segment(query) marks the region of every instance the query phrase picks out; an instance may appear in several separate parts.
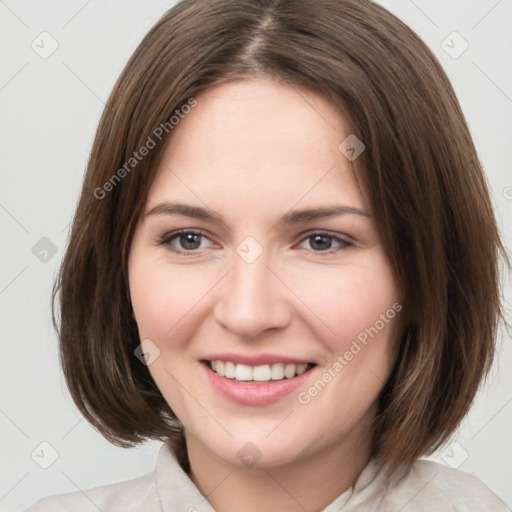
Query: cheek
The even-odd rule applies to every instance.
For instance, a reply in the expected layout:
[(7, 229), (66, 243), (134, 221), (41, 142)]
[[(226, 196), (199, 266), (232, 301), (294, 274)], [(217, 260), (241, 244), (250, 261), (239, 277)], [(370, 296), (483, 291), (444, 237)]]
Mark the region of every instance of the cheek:
[(321, 332), (326, 334), (322, 337), (332, 353), (342, 353), (350, 347), (351, 342), (359, 336), (363, 338), (376, 324), (380, 338), (386, 338), (392, 324), (397, 323), (393, 320), (398, 314), (393, 305), (399, 301), (397, 289), (390, 267), (380, 250), (363, 256), (357, 263), (352, 263), (334, 268), (328, 265), (316, 265), (291, 277), (290, 282), (297, 294), (310, 309), (318, 319), (317, 323)]
[[(318, 328), (329, 333), (320, 338), (331, 357), (317, 374), (316, 379), (299, 390), (298, 401), (304, 409), (303, 413), (315, 417), (322, 417), (333, 426), (331, 435), (335, 436), (342, 432), (347, 432), (375, 406), (379, 395), (390, 375), (393, 366), (397, 322), (402, 308), (395, 280), (386, 259), (378, 252), (354, 264), (343, 266), (333, 280), (332, 268), (323, 269), (319, 267), (317, 275), (308, 277), (310, 307), (333, 332), (327, 331), (325, 327)], [(320, 443), (323, 434), (319, 433), (312, 443)]]
[(167, 338), (179, 340), (183, 338), (183, 330), (192, 322), (197, 323), (198, 318), (207, 301), (205, 296), (214, 284), (212, 276), (207, 273), (198, 271), (187, 271), (187, 267), (178, 268), (165, 262), (165, 257), (153, 258), (144, 258), (135, 253), (131, 259), (129, 268), (131, 300), (141, 338), (149, 338), (160, 344)]

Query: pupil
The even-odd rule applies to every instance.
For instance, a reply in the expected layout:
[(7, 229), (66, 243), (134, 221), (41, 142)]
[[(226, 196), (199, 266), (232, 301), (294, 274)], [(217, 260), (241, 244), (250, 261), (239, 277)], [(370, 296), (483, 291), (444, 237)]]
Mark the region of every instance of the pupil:
[(319, 235), (317, 235), (313, 237), (313, 241), (311, 245), (313, 249), (323, 250), (328, 249), (331, 247), (332, 241), (327, 237)]
[(198, 240), (200, 235), (194, 234), (184, 234), (186, 235), (181, 235), (180, 240), (181, 243), (183, 248), (193, 250), (198, 248), (200, 244), (200, 241)]

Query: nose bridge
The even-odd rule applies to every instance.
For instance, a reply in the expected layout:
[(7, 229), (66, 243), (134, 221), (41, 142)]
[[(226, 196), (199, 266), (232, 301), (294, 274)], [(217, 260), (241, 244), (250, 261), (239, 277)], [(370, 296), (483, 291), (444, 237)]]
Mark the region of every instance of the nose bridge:
[(240, 337), (253, 338), (267, 329), (285, 326), (289, 319), (289, 312), (286, 302), (286, 291), (283, 286), (278, 283), (276, 278), (268, 267), (270, 262), (268, 256), (264, 251), (255, 258), (247, 258), (244, 254), (239, 252), (240, 246), (237, 253), (233, 255), (232, 269), (226, 277), (219, 292), (219, 299), (216, 305), (215, 314), (217, 321)]

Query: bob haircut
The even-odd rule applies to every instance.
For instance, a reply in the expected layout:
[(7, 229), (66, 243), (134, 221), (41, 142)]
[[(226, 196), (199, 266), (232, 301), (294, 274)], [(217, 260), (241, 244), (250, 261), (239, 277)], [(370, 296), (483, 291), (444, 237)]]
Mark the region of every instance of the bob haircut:
[[(419, 456), (433, 452), (449, 438), (469, 409), (494, 357), (496, 332), (503, 314), (500, 298), (500, 255), (507, 259), (499, 234), (484, 174), (462, 112), (451, 85), (436, 58), (415, 33), (390, 12), (368, 0), (186, 0), (171, 8), (144, 37), (115, 84), (97, 129), (65, 256), (53, 292), (53, 320), (59, 334), (61, 361), (70, 392), (79, 410), (112, 444), (128, 447), (148, 439), (171, 440), (181, 463), (188, 468), (182, 426), (161, 395), (148, 370), (134, 354), (140, 342), (136, 323), (131, 316), (127, 263), (132, 238), (172, 128), (167, 121), (207, 88), (233, 80), (267, 77), (299, 89), (306, 88), (328, 99), (367, 148), (352, 165), (358, 181), (364, 186), (385, 249), (402, 294), (404, 308), (397, 345), (397, 360), (379, 398), (372, 453), (388, 472), (410, 467)], [(137, 162), (130, 160), (142, 146), (150, 147), (149, 138), (155, 143)], [(155, 137), (156, 127), (167, 127), (161, 140)]]

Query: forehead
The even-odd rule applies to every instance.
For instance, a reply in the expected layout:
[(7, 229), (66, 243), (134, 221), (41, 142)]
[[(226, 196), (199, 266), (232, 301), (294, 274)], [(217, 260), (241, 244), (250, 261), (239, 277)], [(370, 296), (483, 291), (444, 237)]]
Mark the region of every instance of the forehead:
[(339, 151), (338, 146), (350, 133), (349, 127), (340, 112), (323, 97), (306, 89), (280, 84), (268, 78), (226, 83), (204, 91), (196, 97), (198, 104), (174, 129), (148, 196), (148, 206), (164, 200), (186, 199), (195, 203), (199, 201), (218, 211), (230, 211), (234, 215), (251, 211), (254, 215), (289, 208), (299, 201), (301, 207), (340, 202), (358, 208), (368, 208), (355, 177), (351, 162)]

